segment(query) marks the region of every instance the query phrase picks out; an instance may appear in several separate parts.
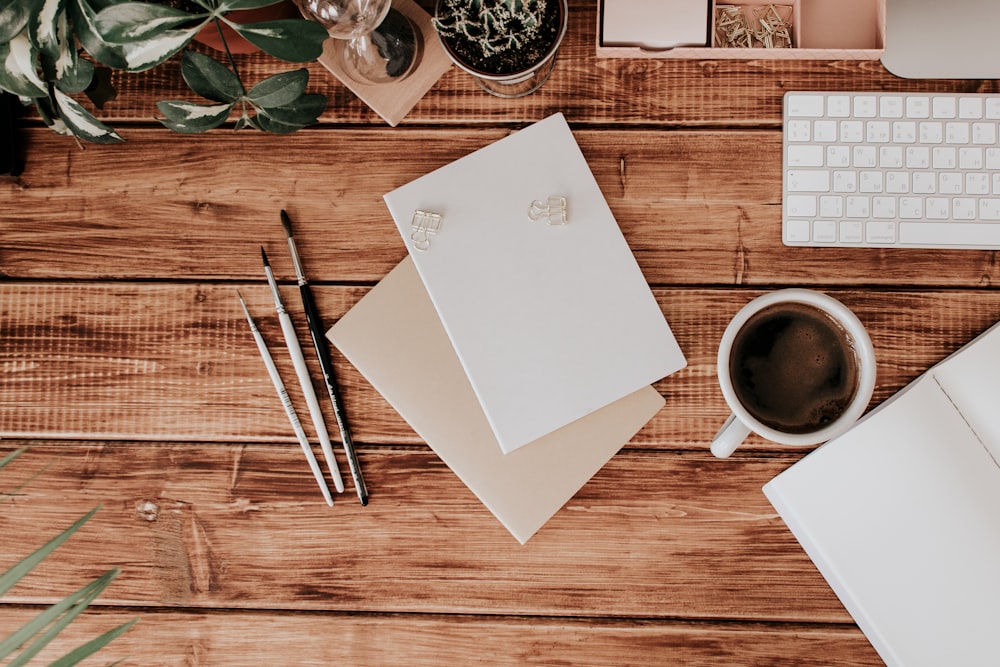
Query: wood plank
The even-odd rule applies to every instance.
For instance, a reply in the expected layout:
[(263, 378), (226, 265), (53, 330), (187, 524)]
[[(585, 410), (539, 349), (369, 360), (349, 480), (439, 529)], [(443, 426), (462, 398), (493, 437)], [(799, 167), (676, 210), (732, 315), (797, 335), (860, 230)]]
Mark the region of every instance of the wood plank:
[[(469, 76), (452, 67), (404, 119), (403, 126), (458, 121), (465, 123), (517, 123), (538, 119), (556, 110), (564, 111), (572, 123), (653, 125), (696, 124), (756, 125), (781, 123), (781, 96), (788, 90), (837, 90), (998, 92), (997, 80), (905, 80), (889, 74), (879, 61), (705, 60), (606, 59), (596, 57), (597, 0), (572, 0), (568, 32), (549, 81), (538, 92), (518, 100), (499, 99), (482, 92)], [(124, 121), (147, 123), (158, 114), (153, 101), (183, 97), (195, 101), (198, 97), (186, 90), (176, 60), (143, 74), (115, 74), (119, 97), (105, 106), (98, 116), (114, 124)], [(324, 123), (376, 124), (387, 127), (379, 117), (315, 62), (309, 66), (311, 76), (310, 91), (326, 94), (330, 103), (322, 119)], [(295, 67), (259, 54), (237, 57), (237, 65), (250, 85), (273, 73)], [(432, 9), (433, 0), (424, 0), (419, 4)], [(118, 127), (128, 137), (132, 130)]]
[[(267, 288), (262, 284), (38, 283), (0, 282), (0, 436), (21, 436), (294, 443), (294, 439), (235, 297), (238, 286), (270, 343), (283, 377), (294, 378)], [(879, 364), (874, 406), (1000, 318), (1000, 294), (992, 291), (874, 292), (863, 290), (827, 290), (855, 310), (872, 335)], [(687, 359), (688, 367), (656, 384), (668, 404), (634, 439), (631, 447), (690, 448), (703, 452), (727, 412), (715, 375), (717, 346), (727, 322), (741, 306), (762, 291), (739, 289), (658, 289), (654, 291)], [(333, 355), (356, 440), (376, 444), (421, 444), (413, 431), (342, 356)], [(369, 289), (363, 286), (320, 286), (315, 290), (318, 306), (330, 325)], [(285, 298), (305, 342), (304, 316), (294, 289), (287, 284)], [(748, 446), (766, 449), (774, 447), (755, 437)], [(308, 413), (296, 390), (291, 394), (302, 414)], [(285, 276), (291, 275), (287, 262), (275, 262)], [(315, 379), (320, 371), (309, 358)], [(327, 422), (334, 422), (328, 405)]]
[[(279, 138), (226, 132), (193, 138), (158, 130), (137, 130), (125, 146), (87, 146), (85, 151), (44, 129), (30, 131), (28, 167), (18, 182), (0, 182), (0, 197), (11, 203), (1, 211), (0, 272), (9, 278), (260, 280), (259, 244), (273, 251), (279, 276), (291, 276), (278, 212), (286, 207), (294, 219), (304, 261), (313, 281), (376, 282), (407, 253), (381, 198), (382, 194), (506, 135), (506, 129), (400, 129), (392, 130), (313, 130)], [(776, 131), (671, 131), (604, 129), (575, 131), (575, 135), (647, 279), (654, 285), (831, 285), (988, 287), (1000, 280), (1000, 264), (994, 251), (873, 250), (783, 247), (780, 238), (780, 134)]]
[[(522, 615), (850, 623), (850, 617), (760, 491), (761, 485), (796, 459), (797, 455), (745, 456), (722, 462), (705, 453), (627, 451), (615, 457), (526, 545), (522, 547), (435, 456), (427, 451), (362, 449), (360, 459), (372, 494), (367, 508), (345, 493), (331, 509), (324, 503), (297, 446), (35, 441), (33, 449), (2, 475), (4, 490), (31, 480), (8, 499), (0, 516), (0, 571), (98, 504), (104, 508), (54, 557), (5, 596), (8, 603), (41, 603), (117, 565), (123, 573), (101, 597), (103, 604), (158, 607)], [(22, 443), (4, 441), (0, 455)]]
[[(253, 612), (171, 612), (143, 609), (132, 612), (102, 610), (79, 619), (52, 648), (39, 656), (39, 663), (104, 631), (139, 616), (140, 622), (98, 655), (104, 660), (86, 664), (103, 664), (123, 656), (125, 665), (156, 665), (160, 667), (236, 667), (295, 664), (299, 667), (338, 665), (378, 665), (382, 667), (439, 667), (446, 664), (466, 665), (487, 660), (492, 666), (567, 665), (659, 667), (665, 664), (695, 664), (707, 667), (736, 667), (740, 665), (794, 665), (798, 667), (827, 666), (834, 655), (839, 667), (863, 667), (883, 664), (858, 629), (848, 626), (677, 623), (672, 621), (638, 620), (609, 621), (590, 619), (435, 616)], [(11, 608), (0, 614), (0, 636), (4, 636), (30, 617), (30, 609)]]

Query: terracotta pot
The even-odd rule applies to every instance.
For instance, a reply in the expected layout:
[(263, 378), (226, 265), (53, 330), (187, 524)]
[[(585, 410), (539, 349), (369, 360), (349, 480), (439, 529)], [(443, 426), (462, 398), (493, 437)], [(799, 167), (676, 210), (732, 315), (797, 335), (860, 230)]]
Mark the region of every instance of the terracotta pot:
[[(237, 10), (227, 13), (227, 18), (237, 23), (243, 24), (290, 18), (301, 18), (301, 14), (293, 3), (289, 1), (285, 1), (272, 5), (255, 9)], [(226, 24), (220, 23), (225, 39), (230, 51), (235, 54), (244, 54), (259, 51), (258, 47), (247, 41)], [(224, 50), (218, 29), (213, 23), (203, 29), (194, 37), (195, 41), (220, 51)]]

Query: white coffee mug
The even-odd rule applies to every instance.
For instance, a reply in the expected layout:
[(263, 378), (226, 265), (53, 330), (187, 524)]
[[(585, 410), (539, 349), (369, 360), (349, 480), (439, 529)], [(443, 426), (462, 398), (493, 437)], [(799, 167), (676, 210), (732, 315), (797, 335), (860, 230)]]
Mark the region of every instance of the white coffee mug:
[[(740, 310), (726, 328), (720, 343), (717, 361), (717, 372), (723, 395), (732, 412), (711, 443), (711, 453), (720, 458), (728, 457), (752, 431), (778, 444), (796, 446), (815, 445), (826, 441), (846, 431), (862, 416), (870, 400), (875, 386), (876, 368), (874, 349), (866, 329), (853, 312), (831, 296), (813, 290), (792, 288), (780, 290), (763, 295), (751, 301)], [(737, 336), (752, 317), (763, 310), (784, 303), (801, 303), (822, 311), (838, 325), (854, 352), (857, 368), (857, 382), (853, 398), (837, 418), (819, 428), (803, 433), (785, 432), (763, 423), (751, 414), (738, 397), (731, 374), (731, 357)]]

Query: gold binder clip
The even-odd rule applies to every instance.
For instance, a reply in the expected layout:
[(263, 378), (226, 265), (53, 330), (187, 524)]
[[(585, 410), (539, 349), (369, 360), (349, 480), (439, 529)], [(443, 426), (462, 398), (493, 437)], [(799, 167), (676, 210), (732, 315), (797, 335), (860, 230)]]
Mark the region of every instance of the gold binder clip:
[(413, 242), (416, 249), (423, 251), (428, 249), (430, 245), (430, 237), (437, 234), (443, 219), (441, 215), (436, 213), (420, 210), (416, 210), (411, 221), (411, 228), (413, 231), (410, 237)]
[(567, 198), (562, 196), (549, 196), (545, 201), (537, 200), (532, 201), (528, 211), (528, 216), (532, 221), (536, 221), (544, 219), (548, 225), (562, 225), (567, 224), (568, 220), (567, 215)]

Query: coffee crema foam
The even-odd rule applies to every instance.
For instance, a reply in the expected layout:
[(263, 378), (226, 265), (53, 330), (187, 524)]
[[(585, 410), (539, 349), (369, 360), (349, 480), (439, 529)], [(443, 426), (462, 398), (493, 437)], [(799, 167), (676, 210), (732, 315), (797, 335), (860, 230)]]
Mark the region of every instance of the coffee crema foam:
[(730, 374), (737, 397), (750, 414), (763, 424), (778, 431), (798, 434), (811, 432), (824, 428), (842, 415), (856, 395), (859, 383), (858, 359), (850, 335), (828, 314), (808, 304), (790, 302), (770, 306), (751, 316), (736, 335), (730, 358)]

